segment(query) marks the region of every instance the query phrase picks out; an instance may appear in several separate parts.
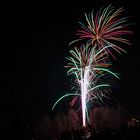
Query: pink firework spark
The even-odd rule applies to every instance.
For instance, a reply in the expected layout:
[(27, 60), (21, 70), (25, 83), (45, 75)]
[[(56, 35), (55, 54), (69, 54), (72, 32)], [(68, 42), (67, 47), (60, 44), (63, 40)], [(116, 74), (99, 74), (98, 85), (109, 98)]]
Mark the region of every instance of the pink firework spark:
[[(116, 46), (116, 42), (120, 42), (122, 43), (129, 44), (130, 46), (129, 40), (126, 39), (122, 36), (128, 34), (133, 34), (131, 33), (133, 32), (128, 30), (129, 24), (127, 24), (127, 17), (121, 17), (121, 13), (124, 11), (123, 8), (120, 8), (114, 12), (114, 10), (112, 6), (110, 5), (104, 9), (100, 9), (96, 14), (94, 17), (93, 13), (94, 14), (92, 11), (89, 15), (85, 14), (85, 16), (87, 24), (84, 24), (80, 22), (81, 28), (80, 30), (77, 30), (77, 34), (76, 35), (80, 38), (71, 42), (70, 44), (76, 42), (76, 41), (85, 40), (89, 43), (93, 45), (93, 46), (96, 45), (100, 48), (102, 48), (105, 46), (110, 45), (112, 49), (118, 52), (119, 53), (121, 53), (121, 51), (125, 52), (126, 51), (117, 45)], [(114, 59), (115, 57), (112, 53), (112, 52), (109, 47), (109, 49), (104, 50), (107, 51)]]

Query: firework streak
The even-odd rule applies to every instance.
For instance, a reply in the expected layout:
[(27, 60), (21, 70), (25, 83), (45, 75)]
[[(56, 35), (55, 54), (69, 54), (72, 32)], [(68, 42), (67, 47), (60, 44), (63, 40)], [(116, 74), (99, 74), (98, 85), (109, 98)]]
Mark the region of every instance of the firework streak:
[[(124, 11), (123, 8), (119, 8), (117, 11), (113, 12), (114, 10), (114, 9), (110, 4), (108, 7), (104, 9), (102, 8), (97, 12), (95, 16), (94, 15), (93, 11), (89, 14), (87, 15), (85, 12), (85, 16), (87, 24), (86, 25), (80, 22), (78, 23), (82, 26), (81, 27), (78, 31), (77, 29), (77, 34), (76, 34), (79, 38), (75, 40), (70, 43), (71, 44), (75, 42), (84, 40), (93, 45), (93, 47), (96, 43), (99, 48), (104, 48), (104, 47), (109, 45), (114, 50), (118, 52), (119, 53), (124, 52), (126, 51), (117, 45), (119, 41), (120, 43), (125, 43), (130, 45), (129, 40), (123, 38), (123, 35), (130, 34), (132, 34), (132, 31), (129, 31), (128, 28), (130, 24), (127, 23), (127, 21), (128, 17), (121, 17), (121, 13)], [(105, 49), (114, 59), (115, 57), (111, 51), (109, 50), (111, 49)]]
[[(118, 52), (118, 53), (125, 52), (125, 50), (115, 44), (119, 42), (130, 44), (128, 40), (122, 37), (123, 36), (121, 35), (133, 33), (132, 32), (127, 30), (128, 26), (126, 23), (127, 18), (119, 18), (120, 15), (123, 10), (122, 8), (118, 9), (117, 11), (113, 12), (113, 8), (110, 4), (107, 8), (103, 9), (101, 8), (96, 14), (94, 18), (93, 11), (90, 15), (85, 14), (86, 22), (87, 20), (87, 25), (84, 24), (80, 22), (81, 28), (81, 29), (77, 31), (76, 35), (80, 38), (71, 42), (70, 44), (72, 44), (78, 41), (79, 41), (83, 42), (78, 46), (77, 46), (72, 50), (70, 50), (70, 56), (66, 57), (68, 61), (67, 66), (64, 67), (68, 68), (68, 70), (67, 74), (70, 75), (75, 75), (75, 80), (79, 87), (77, 91), (73, 93), (70, 93), (66, 94), (56, 101), (52, 109), (64, 98), (69, 96), (73, 96), (80, 97), (81, 101), (82, 117), (82, 122), (84, 127), (86, 126), (86, 122), (88, 119), (88, 108), (87, 106), (89, 102), (93, 101), (98, 99), (102, 101), (102, 97), (105, 96), (103, 92), (104, 90), (111, 86), (108, 79), (106, 78), (108, 81), (104, 80), (105, 78), (103, 77), (113, 76), (119, 79), (118, 74), (115, 73), (110, 70), (111, 63), (109, 60), (109, 55), (110, 55), (114, 58), (115, 58), (114, 53), (113, 55), (112, 50)], [(77, 99), (74, 97), (71, 103), (71, 105), (77, 104), (76, 103)]]

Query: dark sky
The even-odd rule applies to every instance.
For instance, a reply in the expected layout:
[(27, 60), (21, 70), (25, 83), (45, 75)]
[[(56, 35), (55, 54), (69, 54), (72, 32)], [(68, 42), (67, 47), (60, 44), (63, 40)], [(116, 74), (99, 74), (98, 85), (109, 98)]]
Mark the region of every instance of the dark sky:
[[(112, 4), (116, 9), (123, 6), (125, 10), (124, 15), (130, 16), (130, 22), (135, 23), (133, 26), (134, 34), (130, 37), (130, 42), (132, 43), (132, 47), (126, 47), (128, 54), (118, 55), (118, 60), (115, 62), (113, 62), (115, 70), (120, 74), (120, 81), (118, 81), (119, 88), (117, 93), (114, 93), (121, 103), (126, 110), (133, 114), (140, 115), (140, 111), (138, 107), (140, 106), (139, 83), (140, 76), (139, 71), (140, 71), (139, 64), (140, 66), (139, 43), (139, 33), (140, 29), (139, 24), (139, 14), (138, 2), (135, 0), (131, 1), (123, 0), (113, 0), (115, 1), (107, 0), (93, 0), (91, 1), (87, 1), (76, 4), (74, 3), (53, 4), (33, 4), (28, 13), (24, 8), (26, 14), (24, 16), (24, 10), (20, 17), (22, 20), (18, 23), (22, 22), (24, 23), (18, 25), (17, 34), (13, 28), (11, 33), (10, 29), (7, 33), (11, 41), (11, 43), (7, 40), (6, 44), (12, 44), (10, 45), (5, 45), (1, 52), (2, 54), (2, 74), (1, 72), (2, 78), (1, 77), (2, 85), (2, 91), (0, 95), (1, 113), (13, 113), (26, 114), (35, 113), (50, 112), (52, 106), (55, 100), (59, 97), (64, 94), (64, 92), (69, 90), (70, 86), (69, 77), (66, 76), (66, 69), (64, 69), (65, 62), (65, 58), (68, 54), (69, 50), (68, 44), (75, 38), (75, 33), (79, 26), (78, 21), (84, 21), (84, 13), (89, 12), (93, 9), (97, 10), (99, 8), (104, 5)], [(61, 109), (60, 107), (65, 106), (66, 100), (61, 105), (56, 108)], [(25, 25), (28, 26), (28, 30), (23, 30), (26, 28)], [(14, 20), (16, 26), (18, 20)], [(21, 41), (19, 39), (20, 37)]]

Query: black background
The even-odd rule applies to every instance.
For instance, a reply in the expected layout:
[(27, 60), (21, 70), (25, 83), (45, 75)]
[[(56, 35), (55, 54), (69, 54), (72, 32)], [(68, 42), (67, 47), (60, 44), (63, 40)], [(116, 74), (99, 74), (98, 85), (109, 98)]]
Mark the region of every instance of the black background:
[[(54, 2), (50, 3), (33, 3), (29, 6), (26, 4), (28, 8), (24, 7), (18, 7), (18, 10), (12, 9), (13, 13), (9, 11), (6, 24), (4, 36), (6, 38), (1, 48), (1, 81), (0, 108), (2, 115), (6, 114), (19, 115), (23, 114), (27, 115), (31, 115), (45, 113), (51, 113), (51, 108), (54, 102), (67, 91), (70, 89), (70, 83), (69, 78), (66, 74), (66, 70), (63, 65), (66, 65), (65, 58), (68, 54), (70, 48), (68, 45), (71, 41), (75, 39), (75, 33), (79, 26), (78, 21), (85, 21), (84, 12), (89, 13), (93, 9), (98, 10), (102, 6), (108, 6), (110, 3), (116, 9), (123, 7), (125, 8), (124, 16), (130, 16), (129, 22), (134, 23), (132, 30), (135, 33), (128, 38), (132, 44), (132, 46), (124, 46), (125, 50), (129, 53), (121, 55), (117, 55), (117, 61), (113, 61), (113, 67), (116, 72), (120, 73), (120, 81), (117, 81), (119, 86), (117, 91), (112, 91), (112, 94), (117, 97), (123, 107), (131, 114), (140, 115), (139, 106), (140, 106), (139, 95), (139, 81), (140, 77), (139, 70), (140, 61), (139, 50), (139, 33), (140, 29), (139, 24), (139, 5), (137, 1), (117, 0), (112, 1), (110, 0), (92, 0), (94, 1), (76, 2), (63, 2), (59, 3)], [(56, 110), (63, 110), (64, 106), (67, 106), (67, 100), (59, 104)]]

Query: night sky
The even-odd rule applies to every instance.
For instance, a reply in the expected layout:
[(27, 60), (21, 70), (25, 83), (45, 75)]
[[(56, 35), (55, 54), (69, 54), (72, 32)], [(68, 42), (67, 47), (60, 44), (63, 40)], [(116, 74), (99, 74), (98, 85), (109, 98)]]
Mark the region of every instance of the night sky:
[[(139, 14), (138, 2), (135, 0), (129, 2), (126, 0), (113, 0), (115, 1), (107, 0), (94, 0), (83, 3), (75, 4), (62, 3), (65, 5), (50, 4), (46, 5), (42, 4), (41, 5), (33, 4), (31, 8), (29, 14), (25, 8), (26, 14), (25, 16), (23, 12), (20, 16), (21, 20), (23, 16), (22, 23), (18, 25), (18, 32), (14, 32), (14, 29), (7, 31), (8, 36), (9, 39), (6, 40), (5, 45), (1, 51), (2, 57), (1, 69), (2, 69), (1, 75), (2, 87), (0, 97), (0, 104), (1, 114), (11, 113), (12, 114), (36, 114), (46, 113), (46, 114), (51, 112), (51, 107), (56, 100), (66, 92), (70, 90), (70, 78), (66, 74), (66, 70), (63, 66), (67, 64), (65, 58), (69, 53), (70, 48), (68, 45), (71, 41), (75, 39), (75, 33), (79, 26), (78, 21), (85, 21), (84, 14), (85, 12), (89, 13), (93, 9), (98, 10), (101, 6), (111, 4), (117, 9), (123, 6), (126, 11), (122, 14), (125, 16), (130, 16), (129, 22), (134, 23), (133, 28), (131, 28), (135, 33), (129, 37), (132, 46), (124, 46), (125, 50), (129, 53), (121, 55), (117, 55), (118, 58), (117, 61), (113, 61), (113, 67), (116, 72), (120, 73), (120, 81), (117, 81), (118, 89), (111, 93), (120, 101), (120, 102), (123, 107), (131, 114), (140, 115), (140, 97), (139, 87), (140, 71), (140, 59), (139, 50), (140, 45), (139, 40), (139, 33), (140, 29), (139, 24)], [(61, 110), (68, 103), (65, 101), (60, 103), (56, 109)], [(28, 26), (28, 30), (25, 31), (25, 25)], [(19, 23), (15, 22), (14, 27)]]

